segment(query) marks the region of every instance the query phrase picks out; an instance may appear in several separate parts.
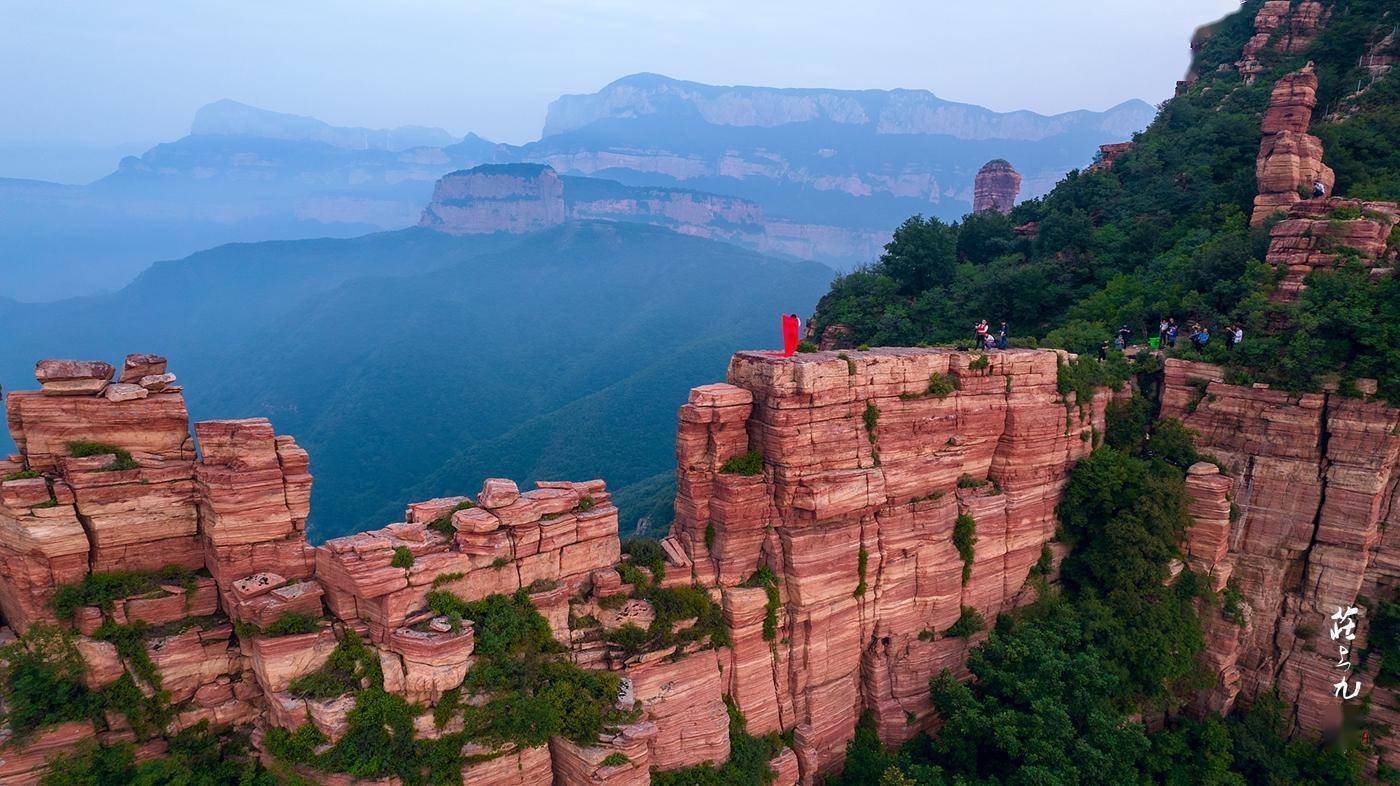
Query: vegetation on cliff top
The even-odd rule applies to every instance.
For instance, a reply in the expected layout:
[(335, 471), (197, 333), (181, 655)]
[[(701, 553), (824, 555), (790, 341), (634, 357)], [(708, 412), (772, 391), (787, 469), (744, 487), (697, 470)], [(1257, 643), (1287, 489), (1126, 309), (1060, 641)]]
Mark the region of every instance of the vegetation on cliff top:
[[(1324, 31), (1306, 53), (1291, 56), (1263, 53), (1265, 70), (1253, 85), (1245, 85), (1237, 72), (1216, 67), (1239, 59), (1260, 1), (1252, 0), (1217, 27), (1196, 58), (1200, 81), (1162, 106), (1155, 121), (1107, 171), (1073, 171), (1049, 195), (1019, 204), (1008, 217), (993, 211), (970, 215), (954, 225), (916, 215), (899, 228), (877, 263), (838, 279), (820, 303), (815, 326), (846, 325), (852, 344), (905, 345), (967, 341), (977, 319), (1007, 320), (1017, 336), (1082, 353), (1094, 352), (1121, 325), (1128, 325), (1138, 341), (1155, 334), (1159, 317), (1174, 316), (1185, 326), (1196, 320), (1217, 329), (1234, 323), (1244, 327), (1246, 342), (1229, 357), (1218, 340), (1208, 347), (1207, 360), (1230, 361), (1243, 377), (1299, 389), (1314, 387), (1320, 374), (1378, 378), (1383, 396), (1400, 401), (1400, 283), (1391, 275), (1373, 283), (1359, 268), (1314, 274), (1297, 304), (1269, 303), (1276, 275), (1264, 262), (1269, 228), (1250, 229), (1261, 118), (1275, 80), (1313, 59), (1321, 83), (1313, 131), (1325, 141), (1326, 159), (1337, 171), (1336, 194), (1400, 201), (1400, 68), (1375, 83), (1340, 120), (1321, 120), (1361, 79), (1356, 63), (1365, 46), (1396, 24), (1386, 0), (1337, 0)], [(1033, 222), (1039, 227), (1033, 238), (1020, 237), (1012, 228)]]
[(87, 574), (79, 582), (57, 586), (49, 604), (60, 619), (71, 620), (79, 607), (93, 606), (110, 613), (115, 600), (162, 592), (162, 586), (178, 586), (188, 593), (195, 590), (200, 573), (178, 565), (170, 565), (154, 571), (125, 571), (95, 572)]

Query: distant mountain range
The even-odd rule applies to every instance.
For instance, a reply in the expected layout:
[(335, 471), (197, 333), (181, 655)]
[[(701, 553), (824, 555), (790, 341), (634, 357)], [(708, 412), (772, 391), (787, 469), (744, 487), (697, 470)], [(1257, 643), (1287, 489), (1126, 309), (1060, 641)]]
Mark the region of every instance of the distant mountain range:
[(331, 146), (353, 150), (377, 150), (400, 151), (418, 147), (444, 147), (459, 141), (446, 131), (436, 127), (406, 126), (390, 129), (371, 129), (355, 127), (336, 127), (315, 118), (268, 111), (224, 98), (197, 110), (190, 132), (191, 136), (248, 136), (295, 141), (322, 142)]
[(113, 173), (83, 187), (0, 178), (0, 296), (41, 301), (119, 288), (154, 260), (178, 257), (225, 242), (310, 237), (347, 237), (413, 225), (440, 175), (486, 163), (540, 163), (565, 176), (586, 176), (638, 187), (682, 188), (757, 204), (771, 224), (784, 226), (787, 240), (766, 250), (846, 268), (870, 260), (894, 226), (914, 212), (956, 219), (970, 208), (973, 176), (991, 158), (1008, 158), (1024, 176), (1024, 197), (1042, 193), (1066, 171), (1089, 162), (1099, 144), (1124, 140), (1151, 120), (1153, 109), (1135, 100), (1102, 112), (1073, 112), (1049, 117), (1027, 112), (998, 113), (972, 105), (943, 101), (927, 91), (838, 91), (709, 86), (643, 73), (616, 81), (593, 95), (561, 97), (550, 106), (542, 139), (521, 146), (498, 144), (472, 134), (457, 140), (441, 129), (409, 126), (388, 130), (331, 126), (314, 118), (271, 112), (224, 99), (199, 109), (189, 135), (122, 160)]

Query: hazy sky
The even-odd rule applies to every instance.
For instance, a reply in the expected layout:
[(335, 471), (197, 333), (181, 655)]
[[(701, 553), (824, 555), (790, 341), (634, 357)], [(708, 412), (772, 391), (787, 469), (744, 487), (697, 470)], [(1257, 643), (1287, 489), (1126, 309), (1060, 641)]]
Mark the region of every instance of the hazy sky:
[(537, 138), (548, 102), (562, 93), (591, 92), (622, 75), (645, 70), (706, 83), (855, 88), (926, 88), (946, 98), (1007, 110), (1023, 108), (1049, 113), (1079, 108), (1102, 109), (1135, 96), (1155, 103), (1168, 96), (1187, 66), (1190, 32), (1239, 6), (1237, 0), (920, 0), (910, 2), (791, 0), (513, 0), (399, 0), (395, 2), (272, 0), (225, 2), (71, 2), (67, 0), (0, 0), (0, 142), (120, 144), (177, 138), (184, 133), (197, 106), (226, 97), (270, 109), (312, 115), (336, 124), (378, 127), (418, 123), (515, 143)]

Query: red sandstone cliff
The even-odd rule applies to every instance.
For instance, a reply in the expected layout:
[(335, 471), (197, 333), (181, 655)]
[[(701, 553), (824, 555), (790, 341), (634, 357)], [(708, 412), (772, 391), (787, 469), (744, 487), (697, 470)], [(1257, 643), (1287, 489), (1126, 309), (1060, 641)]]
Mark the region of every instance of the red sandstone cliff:
[[(942, 635), (968, 606), (989, 618), (1027, 598), (1022, 586), (1054, 530), (1053, 510), (1071, 464), (1092, 449), (1092, 434), (1102, 430), (1103, 395), (1082, 407), (1056, 394), (1057, 355), (1048, 351), (1012, 351), (983, 356), (946, 350), (888, 349), (845, 353), (821, 352), (784, 360), (761, 353), (738, 353), (731, 362), (728, 384), (697, 387), (679, 415), (676, 521), (668, 542), (677, 564), (687, 565), (699, 581), (721, 587), (734, 641), (726, 673), (731, 694), (757, 730), (795, 728), (795, 747), (804, 780), (839, 769), (861, 710), (873, 710), (883, 739), (898, 744), (933, 723), (927, 680), (946, 667), (960, 672), (971, 641)], [(766, 603), (763, 590), (737, 587), (764, 564), (781, 578), (776, 633), (766, 641), (760, 632)], [(974, 556), (966, 566), (951, 538), (959, 515), (971, 516), (977, 529)], [(761, 476), (720, 473), (723, 464), (751, 447), (763, 456)], [(935, 378), (956, 386), (934, 388)]]
[[(1052, 510), (1072, 461), (1089, 450), (1102, 418), (1103, 396), (1082, 409), (1055, 394), (1056, 353), (1025, 350), (979, 356), (945, 350), (877, 350), (780, 359), (754, 352), (735, 356), (728, 384), (697, 387), (682, 410), (678, 443), (679, 521), (667, 549), (666, 586), (706, 586), (722, 610), (731, 645), (711, 650), (701, 642), (628, 657), (599, 636), (599, 628), (651, 618), (646, 600), (607, 601), (631, 591), (618, 574), (617, 512), (602, 481), (544, 483), (524, 492), (508, 480), (490, 479), (478, 494), (413, 503), (398, 524), (309, 547), (303, 535), (312, 486), (307, 454), (263, 419), (189, 422), (182, 395), (160, 357), (130, 356), (118, 382), (108, 363), (45, 360), (36, 370), (43, 389), (9, 394), (6, 417), (21, 451), (1, 463), (0, 510), (0, 642), (43, 621), (71, 627), (92, 688), (112, 683), (132, 668), (111, 644), (91, 637), (102, 622), (149, 624), (143, 644), (176, 710), (164, 734), (204, 721), (264, 732), (312, 725), (333, 742), (346, 732), (354, 697), (318, 701), (288, 692), (293, 680), (322, 667), (343, 631), (358, 631), (377, 655), (386, 689), (430, 709), (461, 683), (474, 658), (474, 628), (453, 629), (427, 609), (427, 592), (441, 587), (468, 601), (523, 588), (576, 664), (619, 672), (640, 715), (586, 747), (558, 737), (540, 748), (474, 749), (461, 770), (465, 784), (647, 784), (650, 771), (728, 759), (726, 694), (747, 714), (751, 734), (794, 729), (794, 745), (769, 763), (785, 786), (837, 769), (861, 708), (874, 711), (886, 740), (899, 741), (932, 723), (926, 680), (944, 667), (959, 669), (971, 641), (942, 635), (966, 606), (990, 615), (1028, 599), (1021, 586), (1053, 530)], [(112, 719), (55, 724), (19, 742), (0, 732), (0, 781), (36, 784), (51, 757), (86, 739), (130, 741), (132, 731)], [(95, 571), (157, 569), (171, 564), (208, 571), (185, 586), (161, 586), (59, 619), (51, 603), (56, 589)], [(308, 632), (277, 636), (259, 631), (290, 612), (322, 620)], [(762, 455), (760, 475), (729, 474), (717, 470), (751, 446)], [(959, 515), (975, 521), (975, 547), (966, 564), (951, 539)], [(780, 579), (774, 606), (765, 587), (741, 586), (764, 564)], [(74, 458), (74, 441), (106, 444), (110, 453)], [(318, 783), (349, 784), (354, 779), (307, 770)], [(160, 755), (159, 735), (140, 747), (141, 756)], [(428, 714), (417, 733), (439, 735)]]
[(1305, 0), (1296, 3), (1291, 0), (1266, 0), (1257, 13), (1254, 21), (1255, 33), (1244, 46), (1241, 60), (1235, 64), (1248, 83), (1252, 81), (1265, 69), (1259, 55), (1266, 51), (1290, 54), (1304, 53), (1322, 29), (1331, 9), (1318, 0)]
[[(463, 783), (646, 784), (649, 772), (728, 758), (726, 695), (747, 715), (750, 733), (792, 730), (793, 748), (770, 762), (788, 784), (838, 770), (860, 712), (873, 712), (881, 738), (895, 744), (935, 724), (926, 682), (945, 667), (961, 674), (970, 641), (944, 634), (966, 607), (990, 617), (1030, 599), (1026, 577), (1047, 548), (1058, 559), (1053, 511), (1073, 462), (1093, 448), (1107, 393), (1082, 406), (1056, 393), (1057, 354), (1029, 349), (979, 355), (933, 348), (809, 353), (788, 359), (742, 352), (731, 361), (727, 383), (697, 387), (679, 413), (677, 523), (664, 542), (667, 586), (705, 586), (722, 609), (729, 645), (622, 656), (594, 627), (650, 618), (645, 600), (606, 601), (629, 592), (618, 572), (617, 512), (602, 481), (541, 483), (525, 492), (506, 480), (489, 480), (478, 494), (414, 502), (398, 524), (308, 547), (303, 536), (311, 483), (307, 454), (261, 419), (200, 422), (190, 429), (181, 393), (159, 358), (133, 355), (118, 382), (109, 364), (46, 360), (36, 370), (43, 389), (10, 393), (6, 416), (21, 452), (1, 463), (0, 520), (0, 615), (16, 633), (54, 617), (54, 590), (95, 570), (203, 567), (208, 577), (119, 599), (108, 609), (79, 607), (71, 621), (91, 686), (109, 685), (129, 668), (110, 643), (89, 638), (104, 619), (160, 626), (144, 644), (178, 710), (166, 733), (206, 720), (255, 730), (311, 724), (332, 740), (344, 733), (353, 700), (306, 700), (287, 692), (293, 679), (320, 668), (343, 630), (358, 630), (376, 651), (388, 689), (430, 708), (461, 683), (474, 658), (474, 628), (438, 625), (425, 600), (436, 584), (467, 600), (524, 589), (576, 664), (623, 675), (639, 717), (586, 747), (558, 738), (536, 749), (493, 749), (463, 765)], [(1269, 688), (1281, 690), (1302, 730), (1327, 731), (1341, 720), (1324, 626), (1334, 608), (1390, 598), (1400, 585), (1399, 506), (1400, 410), (1365, 399), (1228, 385), (1217, 367), (1167, 359), (1161, 414), (1182, 418), (1225, 469), (1193, 465), (1186, 481), (1193, 521), (1182, 552), (1191, 568), (1242, 597), (1239, 622), (1208, 613), (1206, 661), (1218, 678), (1198, 704), (1218, 713)], [(0, 771), (5, 783), (35, 784), (50, 757), (84, 739), (131, 740), (121, 725), (83, 721), (50, 726), (22, 742), (0, 741)], [(264, 627), (288, 611), (323, 619), (314, 631), (280, 637), (235, 631), (235, 624)], [(1357, 675), (1372, 696), (1372, 718), (1396, 722), (1393, 690), (1374, 686), (1374, 660)], [(73, 458), (74, 440), (105, 443), (130, 454), (130, 468), (112, 454)], [(953, 532), (961, 517), (975, 528), (971, 554), (959, 553)], [(750, 474), (721, 470), (751, 450), (757, 455)], [(1381, 738), (1377, 764), (1400, 762), (1400, 749)], [(307, 772), (322, 783), (350, 783), (339, 776)], [(1363, 613), (1355, 651), (1363, 649), (1368, 622)], [(400, 549), (414, 556), (408, 568), (393, 564)], [(765, 566), (777, 581), (754, 583)], [(141, 755), (159, 755), (157, 739)]]
[[(1337, 649), (1326, 633), (1335, 609), (1391, 598), (1400, 582), (1400, 535), (1396, 464), (1400, 454), (1400, 411), (1378, 402), (1326, 392), (1296, 395), (1262, 386), (1225, 385), (1220, 368), (1206, 364), (1167, 359), (1161, 415), (1180, 418), (1199, 435), (1199, 448), (1223, 462), (1228, 478), (1194, 467), (1188, 483), (1196, 525), (1187, 533), (1191, 562), (1210, 570), (1219, 584), (1229, 578), (1244, 598), (1242, 626), (1215, 619), (1209, 629), (1207, 660), (1219, 670), (1220, 681), (1203, 699), (1211, 710), (1227, 709), (1237, 697), (1250, 698), (1273, 687), (1294, 706), (1296, 724), (1312, 732), (1334, 729), (1341, 720), (1343, 701), (1335, 696)], [(1373, 720), (1396, 721), (1394, 689), (1374, 686), (1374, 662), (1367, 673), (1355, 674), (1372, 697)], [(1400, 749), (1388, 738), (1376, 738), (1382, 760), (1393, 767), (1400, 762)], [(1363, 612), (1352, 653), (1364, 651), (1367, 621)], [(1357, 387), (1374, 391), (1371, 381), (1361, 381)]]
[(1396, 250), (1388, 243), (1394, 228), (1400, 221), (1400, 211), (1395, 203), (1326, 198), (1301, 201), (1291, 207), (1284, 218), (1271, 229), (1266, 261), (1284, 271), (1274, 295), (1275, 300), (1292, 301), (1305, 287), (1305, 278), (1314, 271), (1340, 268), (1354, 261), (1369, 269), (1373, 277), (1389, 273), (1394, 263)]

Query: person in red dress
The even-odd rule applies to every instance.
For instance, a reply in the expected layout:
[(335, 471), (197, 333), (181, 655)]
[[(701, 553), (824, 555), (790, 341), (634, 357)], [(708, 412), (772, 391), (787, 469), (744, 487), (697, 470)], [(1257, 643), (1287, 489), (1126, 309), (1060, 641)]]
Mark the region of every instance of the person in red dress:
[(791, 357), (796, 351), (799, 342), (800, 328), (800, 319), (794, 314), (783, 314), (782, 319), (782, 329), (784, 346), (783, 357)]

